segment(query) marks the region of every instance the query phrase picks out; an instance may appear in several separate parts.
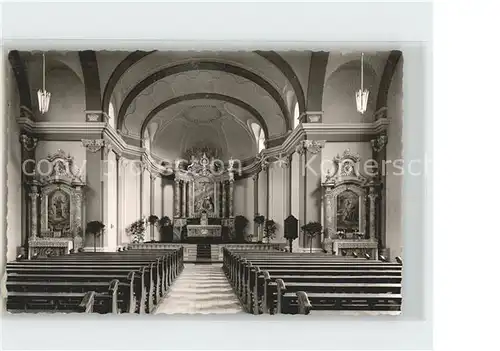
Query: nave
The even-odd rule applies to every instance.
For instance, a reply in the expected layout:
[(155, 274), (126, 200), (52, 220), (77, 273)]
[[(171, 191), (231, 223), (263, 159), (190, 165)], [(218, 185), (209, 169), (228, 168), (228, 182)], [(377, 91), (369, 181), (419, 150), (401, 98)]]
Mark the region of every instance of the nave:
[(28, 260), (20, 259), (7, 265), (7, 311), (14, 313), (105, 313), (172, 314), (182, 313), (223, 314), (246, 312), (252, 314), (295, 314), (328, 313), (346, 311), (396, 313), (401, 310), (402, 261), (389, 262), (383, 257), (379, 260), (372, 260), (369, 256), (363, 257), (291, 253), (281, 251), (239, 250), (223, 249), (223, 264), (184, 264), (183, 248), (175, 250), (127, 250), (115, 253), (78, 253), (60, 256)]

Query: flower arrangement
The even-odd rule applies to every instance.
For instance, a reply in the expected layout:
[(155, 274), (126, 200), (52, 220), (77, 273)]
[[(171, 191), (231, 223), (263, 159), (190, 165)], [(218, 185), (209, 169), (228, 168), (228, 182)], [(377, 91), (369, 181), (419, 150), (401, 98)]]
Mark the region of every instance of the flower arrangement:
[(139, 243), (144, 241), (145, 234), (144, 236), (146, 220), (147, 219), (143, 218), (134, 222), (127, 228), (126, 229), (126, 233), (129, 235), (133, 236), (133, 242), (135, 243)]

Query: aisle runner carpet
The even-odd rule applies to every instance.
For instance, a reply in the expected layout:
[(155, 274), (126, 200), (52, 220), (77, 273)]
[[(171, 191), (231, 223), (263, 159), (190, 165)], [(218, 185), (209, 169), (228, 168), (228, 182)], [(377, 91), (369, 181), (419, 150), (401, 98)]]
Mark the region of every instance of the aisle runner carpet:
[(243, 310), (231, 288), (222, 270), (221, 264), (207, 264), (201, 265), (189, 264), (185, 264), (185, 268), (181, 274), (173, 284), (170, 291), (161, 305), (156, 309), (156, 314), (196, 313), (207, 314), (224, 314), (243, 313)]

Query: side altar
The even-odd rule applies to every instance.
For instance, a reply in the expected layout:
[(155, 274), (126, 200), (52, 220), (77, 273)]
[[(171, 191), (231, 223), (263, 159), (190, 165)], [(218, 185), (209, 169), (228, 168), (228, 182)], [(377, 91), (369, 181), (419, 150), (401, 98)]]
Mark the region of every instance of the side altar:
[(46, 174), (35, 177), (29, 182), (29, 190), (30, 204), (29, 208), (30, 236), (28, 242), (28, 258), (35, 256), (41, 257), (68, 254), (71, 249), (77, 250), (83, 246), (83, 207), (85, 183), (80, 176), (80, 171), (73, 162), (73, 158), (62, 150), (58, 150), (55, 154), (51, 154), (45, 159), (49, 170)]
[(217, 241), (230, 241), (233, 235), (234, 227), (234, 185), (235, 161), (231, 159), (226, 163), (217, 159), (217, 153), (207, 148), (189, 150), (185, 158), (190, 160), (189, 165), (176, 160), (174, 171), (175, 178), (174, 195), (174, 241), (185, 242), (198, 238), (213, 239)]

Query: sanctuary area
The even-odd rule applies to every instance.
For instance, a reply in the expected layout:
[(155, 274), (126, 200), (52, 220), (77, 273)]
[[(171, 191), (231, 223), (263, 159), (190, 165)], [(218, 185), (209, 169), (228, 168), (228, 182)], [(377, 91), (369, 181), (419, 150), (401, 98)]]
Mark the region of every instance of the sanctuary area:
[(7, 177), (7, 265), (6, 274), (7, 312), (145, 313), (303, 313), (400, 313), (402, 302), (401, 289), (403, 258), (401, 197), (404, 172), (402, 136), (402, 87), (403, 59), (400, 50), (299, 51), (53, 51), (43, 52), (10, 50), (6, 69)]

